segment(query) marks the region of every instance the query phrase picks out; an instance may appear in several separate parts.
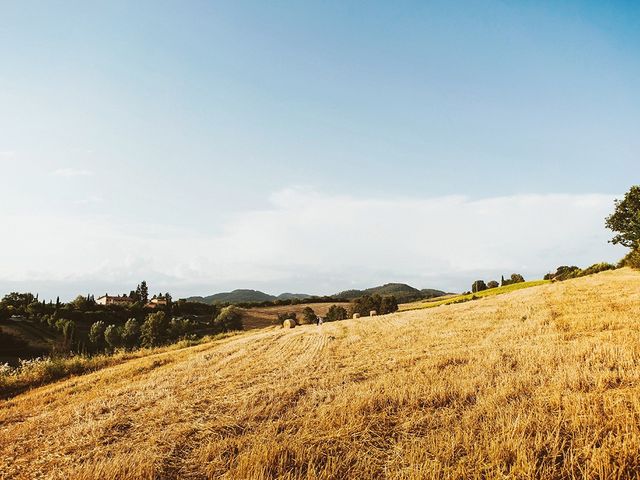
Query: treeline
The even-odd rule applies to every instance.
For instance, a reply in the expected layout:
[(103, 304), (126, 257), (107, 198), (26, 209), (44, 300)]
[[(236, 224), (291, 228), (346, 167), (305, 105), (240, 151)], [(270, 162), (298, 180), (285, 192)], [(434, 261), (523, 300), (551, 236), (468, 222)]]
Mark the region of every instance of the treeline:
[(185, 339), (193, 339), (197, 337), (196, 333), (204, 326), (209, 334), (216, 334), (243, 329), (242, 316), (240, 311), (234, 306), (224, 308), (204, 325), (199, 321), (184, 317), (176, 317), (170, 318), (165, 312), (161, 311), (148, 314), (141, 324), (134, 318), (130, 318), (121, 326), (113, 324), (108, 325), (101, 320), (93, 323), (90, 328), (88, 336), (89, 346), (93, 352), (114, 351), (119, 348), (132, 349), (140, 347), (155, 347)]
[(287, 299), (268, 300), (260, 302), (235, 302), (231, 303), (229, 302), (215, 303), (212, 305), (225, 306), (234, 305), (243, 308), (256, 308), (269, 307), (286, 306), (307, 304), (314, 303), (334, 303), (336, 302), (341, 303), (350, 301), (346, 298), (327, 296), (311, 296), (311, 297)]
[[(370, 312), (374, 311), (378, 314), (385, 314), (392, 313), (398, 310), (398, 303), (394, 295), (390, 295), (382, 296), (378, 294), (372, 295), (365, 295), (354, 300), (350, 304), (349, 310), (340, 305), (333, 305), (328, 309), (327, 314), (323, 317), (323, 321), (330, 322), (344, 320), (351, 317), (355, 314), (362, 316), (369, 316)], [(281, 324), (286, 320), (290, 319), (296, 321), (297, 324), (312, 324), (318, 322), (318, 316), (312, 308), (308, 306), (303, 309), (300, 319), (295, 312), (287, 312), (278, 314), (277, 323)]]
[(133, 348), (156, 346), (187, 338), (194, 338), (200, 335), (221, 333), (226, 331), (242, 329), (241, 313), (234, 307), (225, 307), (181, 300), (174, 303), (168, 293), (152, 296), (165, 301), (158, 304), (150, 305), (146, 283), (142, 282), (128, 297), (136, 300), (128, 305), (102, 305), (97, 303), (92, 295), (79, 296), (69, 303), (62, 303), (58, 297), (55, 302), (40, 301), (37, 294), (13, 292), (6, 295), (0, 301), (0, 322), (11, 318), (31, 321), (59, 337), (60, 341), (56, 348), (62, 352), (91, 353), (113, 350), (117, 348)]
[(526, 282), (524, 278), (521, 274), (513, 273), (507, 280), (503, 275), (501, 278), (501, 282), (499, 283), (494, 280), (486, 282), (486, 284), (484, 280), (476, 280), (472, 285), (471, 291), (465, 293), (477, 293), (486, 290), (496, 288), (500, 286), (505, 286), (513, 284)]
[(603, 262), (592, 265), (588, 268), (582, 269), (576, 266), (561, 266), (557, 268), (555, 273), (547, 273), (544, 277), (545, 280), (550, 280), (561, 281), (573, 278), (576, 278), (618, 268), (618, 267), (623, 266), (622, 262), (617, 266), (610, 263)]

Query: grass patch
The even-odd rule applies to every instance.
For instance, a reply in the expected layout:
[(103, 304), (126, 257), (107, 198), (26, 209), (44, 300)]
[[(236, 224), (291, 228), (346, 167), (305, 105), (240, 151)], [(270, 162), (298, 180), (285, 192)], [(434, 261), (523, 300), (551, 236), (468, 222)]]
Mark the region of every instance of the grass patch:
[(399, 311), (417, 310), (452, 304), (461, 303), (485, 297), (488, 297), (503, 294), (523, 289), (550, 283), (550, 280), (537, 280), (533, 281), (523, 282), (495, 288), (482, 291), (481, 292), (465, 294), (453, 296), (439, 301), (417, 302), (399, 305)]
[(198, 345), (232, 336), (241, 332), (228, 332), (192, 340), (182, 340), (170, 345), (156, 348), (145, 348), (132, 351), (119, 350), (110, 354), (83, 355), (77, 354), (67, 356), (49, 357), (21, 360), (17, 367), (12, 367), (7, 364), (0, 363), (0, 399), (7, 399), (32, 388), (45, 385), (64, 378), (89, 373), (132, 360), (159, 353), (167, 352)]

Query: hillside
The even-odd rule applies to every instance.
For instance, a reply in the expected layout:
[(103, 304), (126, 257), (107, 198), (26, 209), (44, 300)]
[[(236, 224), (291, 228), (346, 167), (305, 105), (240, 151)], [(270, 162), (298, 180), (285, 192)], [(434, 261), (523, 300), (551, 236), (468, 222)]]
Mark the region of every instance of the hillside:
[(276, 300), (277, 296), (270, 295), (260, 291), (248, 289), (237, 289), (230, 292), (224, 292), (211, 295), (204, 297), (198, 296), (189, 297), (185, 300), (210, 304), (219, 303), (243, 303), (271, 301)]
[(640, 273), (624, 269), (564, 282), (546, 284), (469, 302), (288, 330), (277, 328), (249, 332), (199, 346), (157, 354), (33, 390), (0, 404), (0, 478), (43, 478), (106, 479), (127, 478), (324, 479), (347, 478), (635, 478), (640, 470), (640, 325)]
[(339, 305), (349, 310), (350, 304), (342, 302), (330, 303), (325, 302), (321, 303), (308, 303), (293, 305), (262, 307), (255, 307), (242, 309), (242, 317), (245, 330), (268, 327), (278, 324), (278, 314), (283, 313), (295, 312), (298, 319), (302, 319), (302, 313), (304, 308), (308, 307), (312, 308), (317, 315), (325, 317), (329, 309), (333, 305)]
[(438, 290), (430, 289), (426, 289), (422, 291), (408, 285), (400, 283), (389, 283), (384, 285), (361, 290), (356, 289), (343, 291), (334, 295), (332, 297), (347, 299), (351, 300), (366, 295), (372, 295), (376, 294), (383, 295), (394, 295), (399, 303), (410, 302), (425, 298), (430, 298), (434, 296), (445, 295), (445, 293)]

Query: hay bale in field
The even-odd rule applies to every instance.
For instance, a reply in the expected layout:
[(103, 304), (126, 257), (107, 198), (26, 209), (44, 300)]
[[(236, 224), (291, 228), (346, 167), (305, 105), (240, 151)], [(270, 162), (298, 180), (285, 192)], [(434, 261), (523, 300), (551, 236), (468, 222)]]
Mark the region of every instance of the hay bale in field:
[(377, 315), (377, 311), (376, 310), (372, 310), (369, 312), (370, 316), (375, 316)]
[(354, 313), (352, 318), (355, 319), (360, 318), (361, 314), (360, 316), (360, 313)]
[(292, 319), (286, 319), (283, 323), (283, 328), (294, 328), (296, 325), (296, 321)]

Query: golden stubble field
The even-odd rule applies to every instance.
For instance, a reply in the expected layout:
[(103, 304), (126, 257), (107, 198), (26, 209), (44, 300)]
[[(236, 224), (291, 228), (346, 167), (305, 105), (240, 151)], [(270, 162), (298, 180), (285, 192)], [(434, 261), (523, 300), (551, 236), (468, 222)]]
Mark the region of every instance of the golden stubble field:
[(452, 478), (637, 478), (640, 470), (640, 273), (625, 269), (461, 304), (289, 330), (275, 328), (245, 333), (209, 344), (153, 355), (28, 392), (0, 404), (0, 477), (15, 479), (56, 478), (64, 479), (221, 478), (231, 479)]

